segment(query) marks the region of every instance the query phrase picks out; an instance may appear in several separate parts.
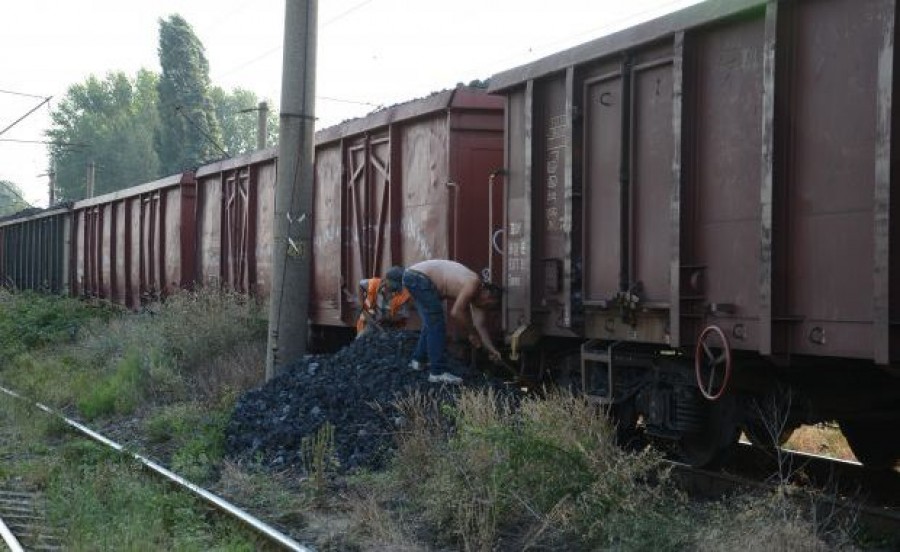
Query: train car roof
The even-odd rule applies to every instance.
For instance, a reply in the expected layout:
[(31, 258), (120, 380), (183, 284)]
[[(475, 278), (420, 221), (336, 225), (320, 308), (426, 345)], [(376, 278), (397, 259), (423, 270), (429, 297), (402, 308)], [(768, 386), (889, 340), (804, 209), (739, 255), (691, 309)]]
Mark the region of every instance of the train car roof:
[(352, 119), (316, 132), (315, 141), (317, 146), (395, 123), (420, 118), (434, 113), (460, 109), (479, 110), (502, 110), (504, 106), (503, 99), (486, 94), (484, 89), (465, 86), (436, 92), (426, 97), (412, 100), (377, 110), (363, 117)]
[(516, 87), (532, 79), (541, 77), (630, 48), (655, 41), (687, 29), (693, 28), (738, 15), (749, 10), (765, 6), (766, 0), (708, 0), (663, 16), (610, 34), (518, 67), (495, 74), (490, 78), (488, 91), (492, 93), (501, 93), (507, 89)]

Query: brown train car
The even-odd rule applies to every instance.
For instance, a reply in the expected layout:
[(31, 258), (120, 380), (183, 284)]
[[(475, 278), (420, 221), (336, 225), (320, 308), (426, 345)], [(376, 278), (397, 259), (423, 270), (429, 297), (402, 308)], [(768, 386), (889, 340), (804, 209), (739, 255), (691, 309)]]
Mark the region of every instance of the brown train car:
[(68, 269), (70, 290), (73, 295), (103, 298), (133, 308), (178, 289), (197, 285), (222, 285), (231, 289), (267, 296), (270, 286), (271, 263), (270, 259), (272, 218), (270, 205), (274, 196), (276, 156), (270, 149), (207, 165), (192, 171), (74, 203), (69, 214), (72, 235)]
[(876, 466), (900, 459), (900, 440), (892, 436), (900, 420), (900, 227), (900, 188), (895, 190), (899, 140), (891, 139), (900, 119), (891, 108), (898, 81), (895, 31), (898, 10), (894, 0), (711, 0), (491, 77), (491, 91), (506, 96), (505, 288), (504, 325), (515, 355), (537, 343), (579, 343), (578, 363), (585, 391), (613, 408), (627, 433), (640, 418), (643, 433), (672, 441), (689, 462), (707, 463), (729, 448), (741, 427), (755, 440), (762, 439), (764, 421), (751, 412), (778, 401), (788, 429), (800, 424), (836, 418), (860, 460)]
[[(317, 132), (315, 158), (312, 297), (310, 308), (312, 323), (325, 328), (352, 328), (358, 313), (356, 281), (385, 272), (392, 264), (409, 264), (429, 258), (451, 258), (499, 282), (500, 256), (492, 241), (492, 231), (500, 228), (502, 188), (493, 189), (491, 174), (503, 164), (503, 99), (476, 88), (459, 87), (373, 113)], [(69, 292), (74, 295), (104, 298), (132, 308), (194, 284), (217, 285), (267, 298), (271, 292), (273, 215), (277, 157), (274, 148), (202, 166), (192, 171), (85, 200), (37, 215), (0, 222), (0, 277), (15, 287)], [(495, 229), (489, 229), (491, 213), (496, 213)]]
[[(353, 325), (358, 314), (358, 281), (383, 274), (392, 265), (409, 265), (425, 259), (444, 258), (456, 260), (495, 281), (500, 279), (501, 258), (492, 245), (492, 232), (501, 226), (502, 188), (492, 189), (491, 174), (503, 165), (503, 99), (476, 89), (460, 87), (386, 109), (317, 133), (314, 200), (312, 322), (323, 326)], [(496, 223), (490, 228), (492, 213)]]
[(68, 293), (67, 265), (68, 261), (69, 223), (68, 210), (64, 208), (55, 208), (35, 213), (0, 218), (0, 286), (22, 290), (36, 290), (54, 293)]

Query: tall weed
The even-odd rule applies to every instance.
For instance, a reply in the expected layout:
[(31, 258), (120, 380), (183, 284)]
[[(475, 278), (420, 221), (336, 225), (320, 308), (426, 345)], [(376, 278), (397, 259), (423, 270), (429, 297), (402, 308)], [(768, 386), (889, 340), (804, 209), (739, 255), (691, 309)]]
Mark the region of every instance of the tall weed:
[[(446, 418), (435, 400), (419, 394), (397, 402), (408, 426), (398, 436), (398, 454), (393, 472), (432, 530), (468, 550), (565, 546), (615, 548), (638, 538), (657, 549), (677, 549), (685, 544), (687, 523), (682, 519), (682, 499), (668, 487), (658, 454), (648, 451), (636, 454), (620, 450), (614, 443), (614, 429), (604, 415), (583, 398), (564, 392), (552, 392), (546, 397), (526, 397), (517, 406), (491, 391), (463, 391)], [(640, 518), (653, 520), (642, 527)]]

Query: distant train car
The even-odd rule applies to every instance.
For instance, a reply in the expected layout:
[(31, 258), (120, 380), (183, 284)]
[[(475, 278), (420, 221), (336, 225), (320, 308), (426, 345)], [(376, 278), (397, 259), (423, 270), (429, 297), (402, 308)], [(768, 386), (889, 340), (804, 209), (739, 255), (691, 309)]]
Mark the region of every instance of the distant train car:
[(53, 293), (68, 293), (68, 272), (70, 219), (67, 208), (62, 207), (14, 217), (5, 217), (0, 220), (0, 286), (46, 291)]
[[(689, 463), (704, 464), (714, 460), (736, 440), (740, 427), (755, 441), (766, 441), (764, 426), (780, 428), (782, 440), (800, 423), (837, 419), (855, 453), (864, 463), (885, 466), (900, 458), (900, 326), (900, 187), (894, 94), (898, 87), (895, 29), (898, 9), (894, 0), (799, 0), (795, 1), (711, 0), (491, 77), (490, 91), (506, 97), (505, 299), (504, 323), (514, 355), (540, 345), (581, 346), (576, 358), (585, 392), (613, 408), (625, 433), (633, 430), (671, 441)], [(783, 421), (765, 420), (776, 402)]]
[[(501, 227), (502, 189), (491, 189), (491, 174), (503, 165), (503, 99), (478, 88), (460, 87), (378, 111), (316, 133), (311, 317), (314, 324), (327, 328), (351, 328), (358, 314), (356, 281), (382, 273), (393, 264), (409, 264), (429, 258), (453, 258), (499, 281), (501, 260), (492, 240), (492, 231)], [(267, 298), (271, 290), (273, 217), (277, 162), (276, 150), (270, 149), (202, 166), (198, 169), (29, 216), (0, 221), (0, 282), (19, 289), (40, 289), (106, 299), (134, 308), (176, 290), (197, 284), (217, 285)], [(497, 217), (494, 229), (489, 228), (493, 212)]]

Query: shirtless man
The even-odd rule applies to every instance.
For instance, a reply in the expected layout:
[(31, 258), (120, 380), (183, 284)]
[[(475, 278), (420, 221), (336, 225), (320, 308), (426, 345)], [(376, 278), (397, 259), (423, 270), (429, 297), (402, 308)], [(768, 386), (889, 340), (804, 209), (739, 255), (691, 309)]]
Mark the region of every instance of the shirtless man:
[(446, 370), (444, 298), (454, 300), (449, 315), (466, 333), (469, 341), (475, 348), (486, 347), (492, 360), (498, 361), (503, 357), (491, 341), (486, 325), (486, 313), (484, 309), (496, 305), (501, 297), (498, 286), (483, 283), (476, 273), (458, 262), (447, 260), (427, 260), (405, 268), (396, 266), (389, 269), (385, 277), (386, 286), (393, 291), (405, 287), (413, 297), (423, 325), (410, 367), (420, 371), (427, 357), (429, 364), (429, 381), (433, 383), (461, 383), (462, 379)]

